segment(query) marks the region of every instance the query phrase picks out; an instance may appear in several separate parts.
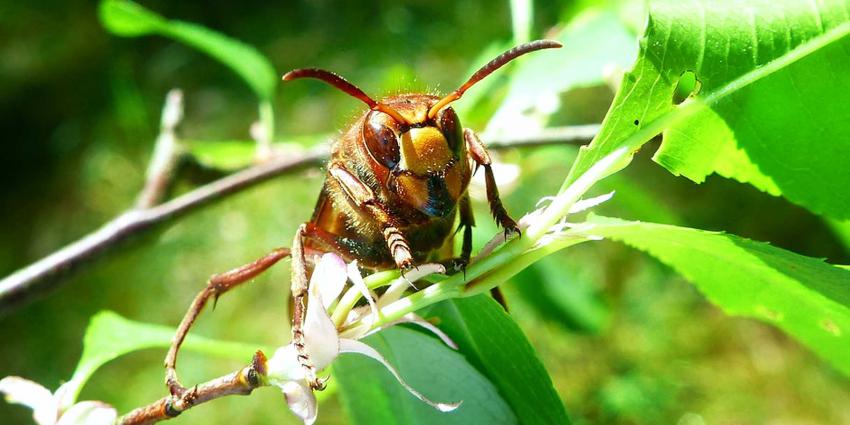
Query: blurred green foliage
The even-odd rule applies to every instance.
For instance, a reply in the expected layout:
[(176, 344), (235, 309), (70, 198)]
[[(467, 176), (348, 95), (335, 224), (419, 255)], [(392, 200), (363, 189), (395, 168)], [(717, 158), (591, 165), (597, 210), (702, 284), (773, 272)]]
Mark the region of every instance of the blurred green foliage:
[[(505, 285), (512, 314), (538, 351), (575, 423), (850, 423), (850, 383), (794, 341), (761, 323), (724, 316), (681, 278), (652, 259), (610, 242), (571, 249), (535, 266)], [(123, 39), (111, 36), (98, 24), (96, 8), (89, 2), (43, 2), (36, 4), (7, 2), (0, 6), (0, 119), (7, 141), (3, 144), (0, 273), (8, 273), (89, 232), (131, 204), (142, 183), (165, 93), (174, 86), (185, 90), (187, 109), (180, 136), (195, 140), (245, 140), (256, 115), (256, 96), (227, 69), (200, 53), (164, 38)], [(84, 328), (95, 311), (109, 309), (136, 320), (174, 326), (208, 275), (246, 262), (276, 246), (287, 245), (296, 226), (308, 217), (322, 180), (318, 172), (279, 178), (191, 215), (151, 235), (137, 238), (102, 261), (89, 265), (61, 289), (0, 319), (0, 376), (22, 375), (54, 388), (68, 378), (81, 354)], [(335, 70), (374, 95), (453, 87), (495, 47), (512, 43), (509, 3), (470, 0), (433, 2), (307, 2), (283, 6), (266, 2), (202, 3), (151, 1), (142, 4), (169, 18), (198, 23), (256, 46), (279, 71), (313, 65)], [(598, 189), (619, 191), (613, 200), (599, 209), (602, 214), (727, 231), (836, 263), (850, 263), (850, 251), (822, 220), (807, 211), (743, 185), (713, 177), (700, 187), (670, 175), (640, 153), (631, 167)], [(288, 266), (282, 265), (220, 301), (215, 311), (201, 317), (197, 334), (273, 346), (288, 341), (287, 298)], [(333, 133), (349, 123), (361, 105), (320, 84), (278, 86), (274, 98), (278, 137)], [(118, 359), (99, 372), (84, 390), (81, 398), (106, 400), (123, 412), (164, 395), (162, 350), (150, 350)], [(576, 149), (562, 146), (502, 153), (500, 158), (521, 165), (521, 184), (505, 193), (510, 212), (529, 211), (540, 197), (557, 191)], [(267, 388), (247, 398), (226, 398), (181, 416), (174, 423), (295, 423), (278, 392)], [(552, 119), (563, 125), (601, 119), (613, 95), (606, 86), (567, 91), (560, 102), (577, 106)], [(186, 352), (181, 361), (181, 376), (189, 383), (216, 376), (243, 364)], [(535, 2), (533, 32), (540, 35), (594, 2)], [(462, 118), (467, 126), (481, 129), (508, 88), (495, 85)], [(476, 245), (480, 245), (497, 230), (477, 203)], [(337, 399), (321, 404), (320, 423), (346, 423)], [(3, 423), (28, 423), (29, 411), (0, 403)], [(570, 298), (556, 303), (544, 296), (551, 292)], [(184, 192), (196, 183), (186, 178), (176, 189)], [(633, 9), (627, 7), (613, 11), (635, 19)], [(546, 291), (536, 292), (539, 276), (544, 278)]]

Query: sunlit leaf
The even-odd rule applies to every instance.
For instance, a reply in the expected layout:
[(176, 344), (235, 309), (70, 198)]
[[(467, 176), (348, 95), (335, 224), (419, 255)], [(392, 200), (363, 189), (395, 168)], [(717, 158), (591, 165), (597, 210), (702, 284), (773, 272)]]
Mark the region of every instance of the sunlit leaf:
[(840, 220), (830, 220), (827, 222), (833, 232), (840, 241), (844, 247), (846, 252), (850, 254), (850, 220), (838, 221)]
[(773, 324), (796, 338), (844, 373), (850, 375), (850, 301), (850, 271), (826, 263), (822, 260), (803, 256), (763, 243), (727, 234), (674, 226), (620, 220), (596, 216), (588, 220), (595, 225), (590, 233), (622, 242), (649, 253), (673, 268), (694, 284), (713, 302), (729, 314), (754, 318)]
[(610, 320), (610, 311), (601, 298), (597, 287), (589, 275), (590, 268), (584, 267), (576, 260), (569, 258), (573, 253), (549, 256), (530, 266), (512, 279), (518, 283), (515, 287), (518, 294), (535, 309), (542, 319), (556, 322), (573, 331), (594, 334), (602, 332), (607, 326)]
[(249, 166), (254, 163), (256, 156), (256, 146), (254, 142), (246, 140), (210, 140), (198, 141), (188, 140), (184, 142), (193, 158), (204, 166), (223, 171), (228, 171), (237, 170)]
[(333, 373), (339, 384), (341, 398), (353, 424), (421, 424), (516, 424), (516, 418), (495, 387), (461, 355), (445, 345), (440, 340), (422, 333), (400, 327), (393, 327), (363, 340), (382, 354), (411, 386), (436, 402), (463, 402), (455, 411), (443, 413), (417, 399), (406, 391), (384, 367), (375, 361), (362, 356), (344, 354), (334, 362)]
[(564, 44), (560, 49), (536, 53), (520, 60), (511, 76), (511, 85), (504, 101), (493, 117), (487, 131), (519, 132), (523, 134), (545, 125), (549, 116), (561, 108), (559, 95), (571, 89), (603, 84), (606, 72), (617, 69), (626, 69), (634, 60), (637, 48), (635, 38), (613, 13), (591, 10), (580, 15), (553, 37)]
[(505, 312), (503, 308), (486, 294), (473, 297), (449, 300), (440, 303), (428, 310), (424, 317), (437, 319), (439, 327), (458, 344), (460, 352), (497, 387), (499, 392), (524, 424), (566, 424), (570, 422), (561, 400), (554, 388), (551, 379), (522, 331)]
[(132, 37), (154, 34), (169, 37), (193, 47), (209, 55), (229, 67), (241, 77), (261, 99), (270, 100), (279, 77), (268, 60), (253, 47), (241, 42), (196, 24), (174, 20), (168, 20), (128, 0), (104, 0), (100, 3), (99, 14), (102, 23), (109, 31), (119, 36)]
[[(850, 154), (850, 119), (850, 105), (842, 94), (850, 92), (850, 54), (850, 23), (846, 11), (850, 5), (847, 1), (831, 0), (816, 3), (793, 1), (670, 1), (653, 2), (638, 61), (624, 79), (599, 135), (574, 164), (567, 185), (600, 158), (622, 145), (635, 149), (663, 130), (664, 142), (655, 159), (670, 170), (699, 182), (713, 172), (751, 184), (774, 195), (781, 195), (813, 211), (841, 218), (850, 218), (850, 169), (845, 163)], [(677, 106), (673, 101), (679, 79), (688, 72), (695, 73), (697, 96)]]
[[(86, 331), (83, 342), (83, 352), (71, 380), (74, 384), (70, 391), (76, 396), (93, 373), (103, 365), (116, 358), (134, 351), (152, 348), (168, 348), (176, 330), (169, 327), (131, 321), (111, 311), (102, 311), (93, 317)], [(187, 350), (212, 356), (249, 361), (256, 350), (262, 349), (268, 352), (273, 351), (268, 347), (261, 347), (260, 345), (221, 341), (193, 335), (189, 335), (182, 346)]]

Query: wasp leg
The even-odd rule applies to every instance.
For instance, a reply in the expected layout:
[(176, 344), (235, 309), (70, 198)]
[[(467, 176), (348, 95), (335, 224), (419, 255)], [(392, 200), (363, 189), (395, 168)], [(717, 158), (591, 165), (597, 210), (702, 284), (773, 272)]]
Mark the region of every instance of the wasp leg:
[[(464, 229), (460, 261), (463, 261), (463, 269), (465, 273), (465, 268), (468, 264), (471, 256), (472, 246), (472, 228), (474, 225), (474, 216), (468, 194), (466, 194), (459, 200), (460, 224)], [(508, 310), (505, 298), (498, 286), (491, 289), (491, 295), (507, 312)]]
[(278, 248), (261, 258), (253, 262), (220, 274), (213, 275), (208, 281), (206, 287), (198, 293), (189, 309), (182, 320), (177, 330), (164, 362), (166, 370), (166, 383), (172, 395), (179, 396), (187, 390), (179, 382), (176, 371), (176, 362), (178, 351), (191, 327), (211, 297), (216, 301), (224, 293), (252, 279), (282, 259), (290, 256), (290, 248)]
[(457, 272), (464, 272), (470, 261), (472, 248), (472, 228), (474, 225), (474, 218), (468, 194), (464, 194), (459, 198), (458, 203), (459, 214), (460, 218), (458, 227), (455, 233), (463, 231), (463, 236), (461, 248), (461, 253), (459, 257), (450, 258), (441, 262), (448, 272), (452, 273)]
[(471, 257), (472, 245), (472, 228), (475, 224), (474, 217), (468, 193), (462, 196), (459, 201), (459, 208), (460, 222), (459, 226), (463, 227), (463, 236), (460, 259), (463, 261), (465, 265), (468, 264)]
[(316, 377), (316, 370), (310, 359), (305, 347), (304, 324), (306, 316), (308, 285), (308, 277), (307, 262), (304, 249), (304, 240), (311, 235), (307, 230), (307, 225), (302, 223), (296, 234), (292, 246), (292, 266), (291, 287), (292, 309), (292, 342), (296, 349), (299, 362), (305, 373), (305, 378), (312, 390), (323, 390), (325, 386), (325, 381)]
[(487, 199), (493, 216), (499, 225), (505, 229), (506, 237), (508, 233), (520, 233), (517, 223), (508, 214), (501, 202), (492, 169), (490, 156), (485, 147), (476, 134), (470, 129), (464, 129), (464, 138), (472, 158), (478, 166), (484, 166)]
[(399, 225), (381, 201), (375, 197), (371, 189), (353, 175), (341, 163), (332, 163), (329, 167), (329, 173), (337, 184), (339, 184), (350, 201), (360, 208), (368, 212), (380, 226), (381, 231), (390, 253), (396, 265), (403, 272), (415, 267), (411, 249), (408, 241), (399, 229)]

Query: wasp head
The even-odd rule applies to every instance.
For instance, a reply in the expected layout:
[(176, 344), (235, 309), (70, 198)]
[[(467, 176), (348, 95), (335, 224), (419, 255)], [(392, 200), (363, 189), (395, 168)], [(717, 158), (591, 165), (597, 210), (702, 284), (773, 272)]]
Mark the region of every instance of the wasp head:
[(391, 171), (385, 186), (405, 203), (430, 216), (445, 216), (452, 212), (469, 179), (461, 125), (452, 107), (445, 107), (429, 118), (429, 110), (438, 102), (439, 98), (421, 94), (407, 94), (384, 99), (380, 104), (386, 108), (372, 110), (366, 115), (362, 131), (363, 141), (370, 155), (378, 165)]
[(465, 91), (490, 74), (517, 57), (536, 50), (561, 47), (560, 43), (550, 40), (537, 40), (511, 48), (484, 65), (456, 90), (441, 98), (423, 94), (410, 94), (390, 97), (378, 103), (361, 90), (338, 75), (322, 69), (309, 68), (292, 70), (282, 77), (286, 81), (301, 78), (315, 78), (326, 82), (367, 104), (371, 108), (363, 120), (362, 139), (375, 165), (373, 169), (376, 175), (386, 175), (385, 186), (403, 202), (430, 216), (444, 217), (451, 213), (469, 181), (469, 166), (464, 145), (462, 128), (453, 109), (447, 105), (461, 98)]

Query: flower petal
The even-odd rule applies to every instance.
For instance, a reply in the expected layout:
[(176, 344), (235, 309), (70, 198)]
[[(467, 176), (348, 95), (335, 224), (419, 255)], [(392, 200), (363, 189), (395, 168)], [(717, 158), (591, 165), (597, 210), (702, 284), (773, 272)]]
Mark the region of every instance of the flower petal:
[(316, 286), (322, 298), (324, 307), (327, 309), (333, 301), (338, 298), (346, 282), (346, 267), (345, 263), (339, 255), (332, 253), (326, 253), (321, 258), (315, 268), (311, 277), (310, 286)]
[(573, 214), (581, 212), (610, 200), (614, 195), (615, 191), (611, 191), (611, 192), (598, 196), (586, 199), (582, 199), (573, 204), (568, 211), (568, 214)]
[(286, 398), (288, 404), (291, 411), (304, 421), (305, 425), (312, 425), (316, 420), (318, 408), (317, 401), (314, 394), (306, 384), (302, 381), (289, 381), (280, 386), (280, 387)]
[(83, 401), (72, 406), (62, 415), (56, 425), (110, 425), (114, 423), (117, 418), (117, 411), (109, 405), (98, 401)]
[(33, 417), (36, 423), (40, 425), (51, 425), (55, 423), (58, 415), (58, 407), (57, 402), (51, 391), (39, 384), (26, 379), (14, 376), (10, 376), (0, 380), (0, 393), (6, 393), (6, 402), (25, 405), (33, 410)]
[(349, 280), (350, 279), (355, 287), (359, 290), (364, 298), (368, 301), (374, 317), (378, 318), (378, 310), (374, 298), (371, 294), (362, 277), (357, 266), (357, 261), (355, 260), (347, 266)]
[[(452, 339), (435, 325), (414, 313), (407, 314), (401, 319), (392, 324), (410, 323), (421, 327), (431, 332), (443, 341), (443, 343), (455, 350), (459, 348)], [(385, 326), (389, 327), (390, 325)]]
[[(378, 317), (371, 315), (371, 310), (369, 306), (359, 306), (352, 309), (349, 313), (344, 323), (345, 330), (339, 333), (340, 338), (359, 339), (369, 332), (373, 323)], [(358, 323), (352, 327), (351, 325), (355, 323)]]
[(74, 405), (84, 382), (79, 378), (72, 378), (72, 379), (62, 384), (53, 394), (54, 399), (57, 404), (58, 411), (63, 412), (68, 409), (73, 405)]
[(270, 383), (279, 386), (288, 381), (301, 380), (305, 378), (303, 369), (298, 360), (296, 347), (292, 344), (278, 348), (267, 362), (267, 376)]
[(366, 344), (357, 340), (345, 339), (340, 339), (340, 353), (357, 353), (371, 358), (379, 362), (387, 368), (388, 370), (407, 391), (414, 396), (429, 405), (442, 412), (449, 412), (454, 410), (463, 402), (449, 403), (440, 403), (432, 401), (414, 389), (405, 382), (397, 372), (378, 351)]
[(317, 279), (311, 279), (308, 291), (308, 300), (304, 326), (304, 336), (305, 350), (316, 369), (321, 370), (332, 362), (337, 356), (339, 352), (339, 339), (337, 330), (326, 309), (322, 297), (322, 283)]

